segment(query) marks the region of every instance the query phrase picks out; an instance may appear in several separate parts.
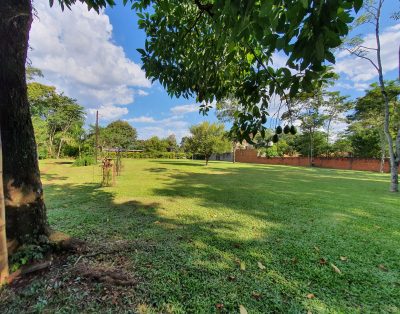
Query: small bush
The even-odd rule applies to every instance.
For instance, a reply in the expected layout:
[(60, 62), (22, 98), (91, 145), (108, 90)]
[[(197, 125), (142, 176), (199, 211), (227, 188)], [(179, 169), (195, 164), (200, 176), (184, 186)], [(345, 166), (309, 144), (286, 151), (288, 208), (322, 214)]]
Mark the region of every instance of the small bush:
[(87, 166), (92, 165), (96, 162), (94, 162), (94, 158), (90, 156), (83, 156), (80, 158), (78, 158), (74, 161), (73, 166)]
[[(186, 153), (180, 152), (161, 152), (154, 151), (150, 152), (121, 152), (121, 158), (138, 159), (186, 159), (187, 157)], [(111, 158), (116, 158), (116, 153), (114, 152), (108, 152), (106, 155)]]

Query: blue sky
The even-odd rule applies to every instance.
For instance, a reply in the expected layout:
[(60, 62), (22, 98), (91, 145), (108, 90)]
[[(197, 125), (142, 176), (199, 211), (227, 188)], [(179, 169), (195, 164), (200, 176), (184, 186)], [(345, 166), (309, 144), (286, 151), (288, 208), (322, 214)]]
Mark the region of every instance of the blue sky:
[[(195, 99), (171, 98), (159, 83), (155, 82), (153, 87), (148, 90), (149, 95), (145, 97), (141, 97), (136, 100), (134, 106), (129, 114), (133, 119), (137, 118), (136, 123), (134, 119), (132, 123), (139, 128), (145, 126), (146, 122), (137, 122), (142, 117), (150, 117), (156, 120), (175, 119), (177, 114), (181, 112), (184, 113), (182, 119), (189, 125), (198, 123), (205, 120), (210, 121), (217, 121), (214, 112), (210, 112), (208, 116), (205, 117), (199, 113), (195, 104)], [(138, 29), (137, 24), (138, 19), (136, 13), (129, 8), (129, 6), (125, 7), (120, 3), (112, 8), (107, 8), (105, 12), (109, 17), (110, 21), (113, 26), (113, 41), (117, 44), (123, 47), (128, 57), (136, 63), (141, 64), (140, 55), (136, 49), (139, 48), (144, 48), (144, 44), (146, 36), (143, 30)]]
[[(108, 8), (99, 15), (92, 11), (88, 12), (84, 5), (76, 4), (71, 11), (62, 12), (58, 7), (49, 8), (48, 0), (35, 0), (34, 5), (38, 13), (31, 29), (29, 58), (33, 65), (41, 69), (45, 76), (42, 82), (56, 86), (59, 91), (63, 91), (68, 95), (75, 98), (87, 109), (89, 122), (93, 123), (96, 110), (100, 111), (100, 123), (104, 125), (115, 119), (128, 120), (138, 131), (139, 137), (146, 138), (155, 135), (163, 137), (173, 133), (179, 138), (187, 134), (189, 126), (205, 120), (216, 121), (213, 110), (206, 118), (200, 115), (194, 99), (178, 99), (169, 97), (158, 83), (150, 84), (141, 68), (140, 54), (135, 50), (144, 46), (145, 33), (138, 29), (136, 13), (120, 4), (113, 8)], [(340, 73), (341, 77), (334, 89), (352, 97), (360, 96), (365, 88), (377, 78), (374, 69), (364, 60), (357, 60), (338, 50), (336, 69)], [(385, 75), (389, 80), (397, 77), (397, 52), (400, 41), (400, 25), (389, 19), (390, 13), (398, 8), (398, 0), (386, 0), (382, 21), (382, 40)], [(365, 35), (367, 44), (373, 45), (372, 27), (362, 27), (356, 31)], [(278, 55), (275, 64), (284, 64), (284, 57)]]

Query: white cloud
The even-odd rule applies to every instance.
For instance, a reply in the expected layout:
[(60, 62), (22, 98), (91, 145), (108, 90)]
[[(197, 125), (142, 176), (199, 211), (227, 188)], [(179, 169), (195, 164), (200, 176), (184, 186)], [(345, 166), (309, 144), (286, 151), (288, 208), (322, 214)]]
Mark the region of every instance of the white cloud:
[[(370, 85), (366, 82), (369, 82), (377, 77), (377, 72), (376, 70), (369, 61), (351, 55), (346, 51), (342, 51), (337, 54), (337, 61), (334, 67), (336, 72), (343, 75), (343, 78), (350, 81), (350, 83), (342, 83), (342, 88), (351, 89), (363, 90)], [(398, 42), (400, 42), (400, 24), (395, 25), (387, 28), (382, 32), (380, 37), (381, 45), (381, 56), (383, 67), (383, 73), (385, 74), (398, 68)], [(364, 40), (363, 46), (371, 48), (376, 48), (376, 41), (374, 33), (369, 33), (363, 38)], [(369, 50), (366, 56), (368, 57), (376, 63), (376, 50)]]
[(189, 122), (181, 119), (183, 117), (181, 116), (174, 115), (167, 118), (161, 119), (158, 120), (148, 116), (143, 116), (126, 119), (127, 122), (133, 123), (135, 128), (137, 128), (138, 132), (139, 138), (144, 139), (149, 138), (153, 136), (164, 137), (174, 133), (179, 141), (184, 135), (185, 136), (189, 134)]
[(148, 96), (149, 94), (149, 93), (141, 89), (140, 89), (136, 91), (136, 94), (140, 96)]
[(174, 114), (179, 115), (183, 115), (188, 113), (197, 112), (199, 111), (199, 105), (197, 104), (189, 104), (185, 105), (182, 105), (173, 107), (169, 110)]
[(141, 117), (129, 118), (131, 119), (126, 119), (126, 121), (136, 123), (154, 123), (157, 121), (154, 118), (146, 116), (139, 116)]
[(148, 127), (138, 128), (138, 130), (139, 138), (143, 139), (147, 139), (153, 136), (157, 136), (161, 138), (164, 138), (172, 134), (176, 136), (178, 142), (180, 141), (182, 137), (187, 136), (190, 134), (190, 133), (187, 127), (178, 129), (176, 128), (167, 128), (156, 126), (146, 126)]
[[(351, 83), (341, 82), (340, 81), (333, 86), (337, 87), (350, 90), (364, 91), (368, 88), (370, 84), (366, 83), (362, 83), (356, 82)], [(331, 90), (334, 90), (332, 87)]]
[[(54, 85), (68, 95), (77, 99), (83, 105), (88, 108), (95, 108), (100, 107), (106, 117), (126, 114), (128, 109), (116, 107), (115, 105), (125, 105), (133, 102), (135, 91), (132, 87), (151, 87), (150, 82), (145, 78), (145, 74), (139, 65), (128, 59), (122, 47), (112, 42), (112, 26), (108, 17), (103, 11), (98, 14), (94, 10), (88, 11), (87, 6), (77, 2), (70, 10), (66, 9), (63, 13), (56, 3), (53, 8), (49, 7), (48, 0), (35, 0), (34, 4), (39, 16), (34, 20), (30, 34), (30, 45), (29, 58), (34, 66), (40, 68), (45, 76), (45, 82)], [(146, 94), (144, 90), (139, 90), (138, 95)]]
[(87, 110), (89, 115), (92, 117), (89, 117), (90, 123), (94, 118), (98, 109), (99, 114), (99, 120), (102, 121), (108, 121), (117, 119), (129, 113), (128, 108), (124, 107), (120, 107), (112, 105), (102, 105), (97, 109), (93, 109), (93, 108)]

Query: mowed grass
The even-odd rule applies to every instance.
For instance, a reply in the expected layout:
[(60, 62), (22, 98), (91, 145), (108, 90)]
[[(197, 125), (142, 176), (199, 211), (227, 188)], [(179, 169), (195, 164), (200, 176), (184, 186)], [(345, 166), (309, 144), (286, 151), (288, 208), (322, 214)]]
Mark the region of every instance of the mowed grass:
[[(310, 168), (212, 162), (207, 167), (200, 161), (178, 160), (123, 160), (124, 169), (115, 187), (100, 187), (100, 170), (93, 167), (76, 167), (54, 161), (41, 162), (49, 220), (52, 227), (92, 243), (102, 243), (123, 240), (137, 242), (136, 249), (120, 253), (129, 261), (129, 270), (138, 280), (126, 302), (126, 307), (113, 307), (112, 303), (96, 307), (98, 312), (216, 313), (238, 313), (241, 304), (251, 313), (400, 313), (400, 195), (388, 193), (389, 178), (387, 174)], [(83, 309), (68, 296), (63, 298), (47, 299), (42, 309), (65, 311), (89, 311), (90, 307)], [(107, 258), (112, 264), (113, 256), (108, 254)]]

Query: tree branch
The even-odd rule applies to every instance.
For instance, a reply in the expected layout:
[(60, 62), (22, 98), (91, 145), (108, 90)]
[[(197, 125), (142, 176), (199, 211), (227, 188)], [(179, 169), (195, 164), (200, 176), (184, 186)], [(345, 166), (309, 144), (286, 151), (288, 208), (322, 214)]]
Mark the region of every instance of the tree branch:
[(188, 34), (189, 33), (194, 29), (192, 28), (195, 28), (197, 24), (197, 23), (201, 17), (203, 13), (203, 11), (200, 11), (192, 25), (189, 27), (182, 37), (182, 41)]
[(199, 1), (201, 0), (194, 0), (194, 2), (200, 11), (207, 12), (212, 18), (214, 15), (213, 11), (212, 13), (213, 4), (209, 3), (207, 4), (203, 4)]
[(274, 82), (283, 95), (288, 108), (289, 113), (290, 117), (292, 115), (290, 107), (290, 102), (288, 97), (286, 93), (274, 76), (270, 73), (268, 69), (257, 55), (254, 50), (249, 44), (248, 46), (249, 48), (259, 64), (264, 68), (266, 72), (269, 76)]
[(356, 51), (357, 49), (356, 50), (352, 50), (348, 48), (345, 49), (351, 54), (363, 59), (367, 60), (373, 65), (375, 69), (379, 72), (379, 69), (378, 66), (372, 61), (373, 60), (367, 57), (362, 55)]

